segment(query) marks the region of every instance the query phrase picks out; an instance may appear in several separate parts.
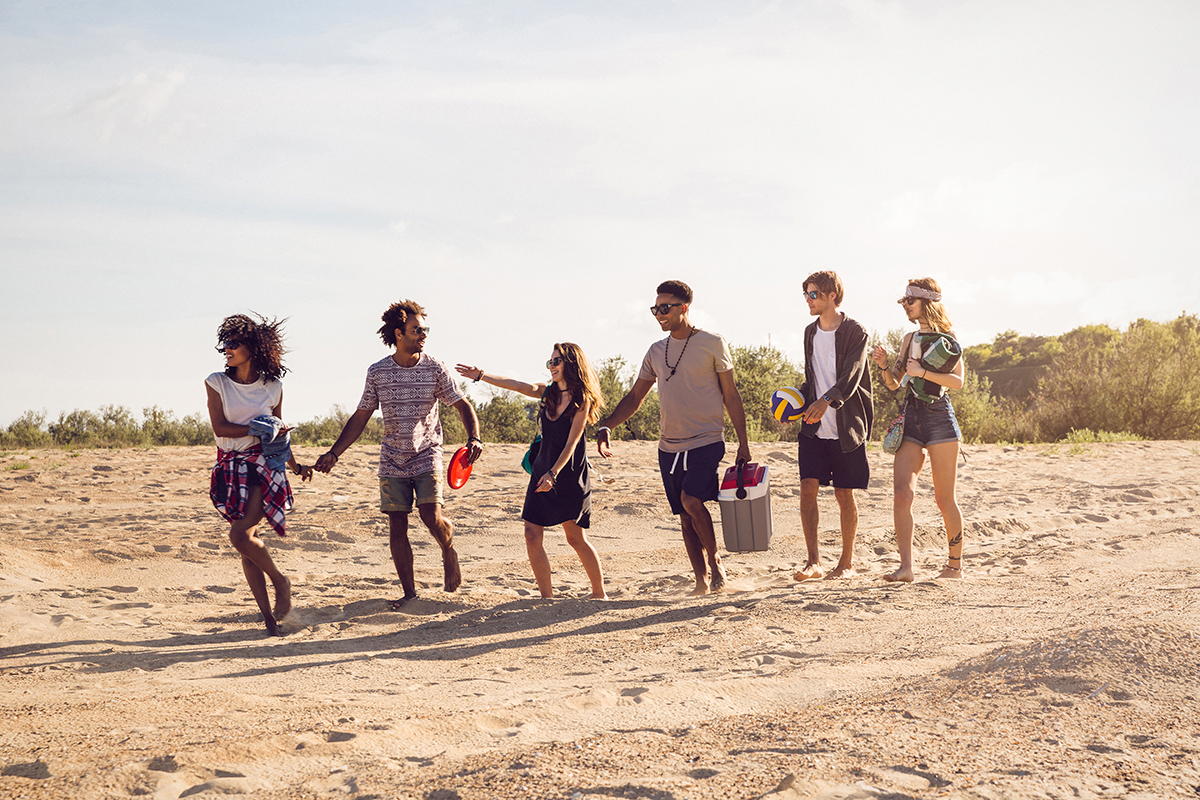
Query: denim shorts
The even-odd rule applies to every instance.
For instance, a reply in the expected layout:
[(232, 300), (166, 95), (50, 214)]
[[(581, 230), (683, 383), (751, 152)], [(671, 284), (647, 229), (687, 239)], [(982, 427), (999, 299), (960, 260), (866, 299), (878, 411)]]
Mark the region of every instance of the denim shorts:
[(962, 437), (949, 396), (944, 395), (930, 404), (913, 397), (909, 397), (905, 411), (904, 440), (925, 446), (956, 441), (961, 441)]
[(380, 477), (380, 510), (385, 513), (392, 512), (411, 513), (414, 505), (422, 505), (432, 503), (439, 504), (443, 503), (441, 472), (436, 471), (411, 477)]

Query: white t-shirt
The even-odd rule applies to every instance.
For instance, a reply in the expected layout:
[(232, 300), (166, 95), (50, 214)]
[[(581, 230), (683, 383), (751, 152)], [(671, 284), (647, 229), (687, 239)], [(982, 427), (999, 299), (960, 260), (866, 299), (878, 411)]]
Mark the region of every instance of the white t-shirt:
[[(813, 367), (816, 383), (816, 398), (820, 397), (835, 386), (837, 380), (835, 340), (836, 330), (824, 331), (818, 323), (813, 344)], [(820, 422), (817, 438), (838, 440), (836, 412), (832, 407), (827, 409)]]
[[(262, 378), (250, 384), (239, 384), (221, 371), (207, 377), (205, 383), (210, 386), (220, 395), (226, 421), (233, 424), (248, 425), (255, 417), (270, 413), (281, 404), (283, 387), (281, 379), (265, 383)], [(217, 446), (225, 450), (241, 451), (261, 442), (258, 436), (249, 436), (234, 438), (219, 437), (214, 434)]]

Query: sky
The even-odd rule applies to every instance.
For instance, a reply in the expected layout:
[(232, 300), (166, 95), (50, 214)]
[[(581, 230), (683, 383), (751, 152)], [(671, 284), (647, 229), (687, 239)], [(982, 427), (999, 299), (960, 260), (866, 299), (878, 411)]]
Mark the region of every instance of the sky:
[(213, 349), (222, 317), (251, 311), (288, 320), (284, 418), (297, 423), (358, 402), (367, 365), (389, 355), (376, 333), (388, 304), (409, 297), (428, 309), (428, 354), (523, 380), (540, 381), (554, 341), (575, 341), (594, 362), (619, 355), (634, 366), (661, 332), (648, 311), (659, 281), (679, 278), (694, 288), (693, 321), (738, 346), (774, 345), (799, 364), (808, 313), (800, 297), (803, 279), (814, 270), (835, 269), (847, 286), (842, 310), (878, 334), (906, 327), (897, 300), (909, 278), (934, 276), (963, 344), (987, 342), (1003, 331), (1053, 336), (1083, 325), (1169, 319), (1200, 311), (1200, 8), (1195, 0), (944, 0), (490, 2), (233, 2), (0, 0), (0, 427), (29, 410), (57, 414), (107, 405), (203, 412), (205, 376), (224, 365)]

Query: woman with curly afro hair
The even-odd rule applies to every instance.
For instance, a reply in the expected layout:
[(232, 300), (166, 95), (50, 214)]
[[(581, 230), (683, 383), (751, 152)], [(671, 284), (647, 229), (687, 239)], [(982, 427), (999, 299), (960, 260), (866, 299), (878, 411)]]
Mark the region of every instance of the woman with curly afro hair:
[[(241, 557), (244, 574), (270, 635), (281, 635), (278, 624), (291, 610), (291, 587), (289, 579), (279, 571), (255, 529), (264, 518), (278, 535), (285, 535), (285, 515), (292, 507), (292, 492), (283, 470), (270, 467), (259, 436), (252, 434), (250, 423), (265, 414), (278, 419), (282, 416), (283, 346), (280, 321), (236, 315), (225, 318), (218, 329), (218, 349), (225, 357), (225, 371), (212, 373), (206, 380), (207, 404), (219, 455), (211, 475), (210, 495), (217, 510), (230, 524), (229, 540)], [(312, 466), (301, 466), (289, 451), (286, 466), (305, 481), (312, 479)], [(272, 608), (265, 585), (269, 577), (274, 588), (275, 602)], [(280, 423), (280, 436), (290, 430)]]

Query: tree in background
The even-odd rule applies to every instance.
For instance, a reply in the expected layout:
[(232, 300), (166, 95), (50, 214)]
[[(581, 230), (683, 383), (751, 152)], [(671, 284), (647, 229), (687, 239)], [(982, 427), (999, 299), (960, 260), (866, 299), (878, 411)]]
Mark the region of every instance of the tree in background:
[[(770, 405), (773, 392), (784, 386), (799, 387), (803, 381), (802, 370), (787, 359), (785, 354), (772, 346), (734, 346), (730, 348), (734, 366), (735, 383), (742, 398), (746, 416), (747, 434), (750, 441), (763, 442), (784, 440), (796, 441), (800, 428), (799, 423), (783, 424), (774, 419)], [(726, 415), (725, 428), (726, 441), (737, 442), (736, 435), (731, 422)]]

